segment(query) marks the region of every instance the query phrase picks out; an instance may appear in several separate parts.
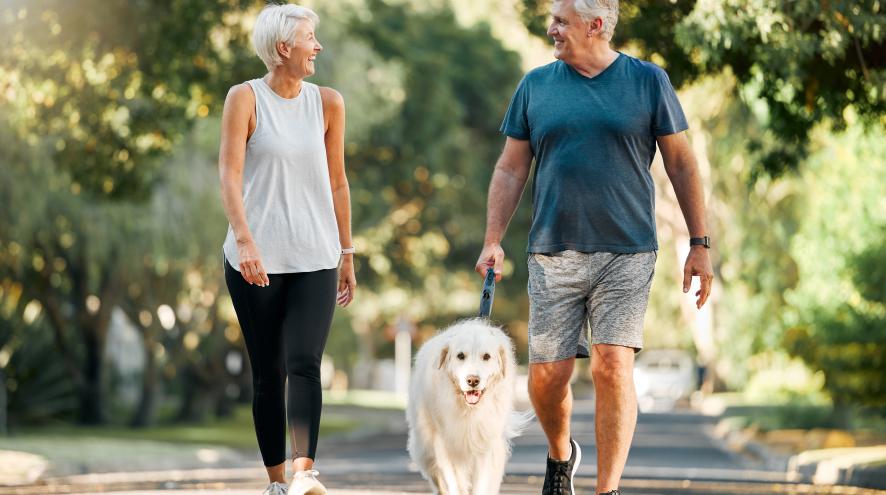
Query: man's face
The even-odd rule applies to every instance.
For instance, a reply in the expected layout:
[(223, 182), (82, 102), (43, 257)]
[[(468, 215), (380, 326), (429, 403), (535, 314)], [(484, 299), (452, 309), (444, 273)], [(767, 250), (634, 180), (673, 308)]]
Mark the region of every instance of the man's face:
[(553, 39), (555, 44), (554, 56), (558, 59), (568, 62), (587, 49), (590, 40), (588, 36), (589, 24), (580, 17), (573, 7), (573, 0), (555, 0), (552, 6), (552, 19), (546, 34)]

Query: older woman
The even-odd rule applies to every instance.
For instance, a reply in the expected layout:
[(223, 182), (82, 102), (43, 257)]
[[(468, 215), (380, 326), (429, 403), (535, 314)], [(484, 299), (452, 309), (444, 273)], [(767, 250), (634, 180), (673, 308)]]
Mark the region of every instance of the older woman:
[[(230, 224), (224, 246), (226, 280), (249, 354), (254, 383), (253, 416), (259, 448), (269, 476), (268, 494), (326, 494), (313, 469), (322, 403), (320, 365), (336, 302), (344, 307), (353, 299), (356, 286), (350, 228), (350, 203), (343, 148), (345, 117), (343, 98), (334, 90), (304, 81), (315, 72), (314, 61), (323, 48), (313, 32), (319, 20), (314, 11), (295, 5), (269, 5), (258, 15), (252, 39), (256, 52), (270, 71), (264, 76), (232, 87), (226, 99), (222, 121), (219, 167), (224, 208)], [(288, 488), (285, 483), (286, 423), (288, 419), (294, 477)], [(288, 409), (284, 403), (284, 388), (288, 384)]]

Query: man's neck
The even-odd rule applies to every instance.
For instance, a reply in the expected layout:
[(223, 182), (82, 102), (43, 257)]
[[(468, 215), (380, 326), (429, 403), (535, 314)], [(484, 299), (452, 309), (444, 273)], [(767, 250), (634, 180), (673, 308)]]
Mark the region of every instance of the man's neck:
[(618, 58), (619, 53), (611, 49), (608, 42), (600, 40), (594, 42), (589, 49), (577, 57), (575, 61), (568, 62), (574, 69), (585, 77), (592, 78), (600, 74), (614, 62)]

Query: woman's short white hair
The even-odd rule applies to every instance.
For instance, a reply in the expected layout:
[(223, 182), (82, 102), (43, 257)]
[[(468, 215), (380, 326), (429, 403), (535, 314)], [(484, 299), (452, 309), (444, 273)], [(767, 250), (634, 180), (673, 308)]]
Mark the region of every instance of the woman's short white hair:
[(297, 23), (301, 20), (309, 20), (316, 26), (319, 22), (319, 17), (315, 12), (308, 8), (292, 4), (268, 4), (259, 14), (256, 20), (252, 35), (252, 42), (255, 50), (270, 72), (283, 62), (276, 49), (277, 43), (282, 41), (288, 44), (292, 39)]
[(603, 31), (600, 35), (609, 42), (613, 36), (615, 28), (617, 23), (619, 11), (619, 0), (574, 0), (573, 6), (575, 10), (584, 21), (588, 22), (598, 17), (603, 18)]

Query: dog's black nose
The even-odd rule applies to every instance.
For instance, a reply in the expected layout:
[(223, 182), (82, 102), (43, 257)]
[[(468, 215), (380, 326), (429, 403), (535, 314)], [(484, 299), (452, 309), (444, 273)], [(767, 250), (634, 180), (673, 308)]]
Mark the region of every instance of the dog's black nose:
[(472, 387), (476, 387), (478, 386), (480, 382), (480, 378), (475, 375), (471, 375), (467, 377), (467, 381), (468, 385)]

